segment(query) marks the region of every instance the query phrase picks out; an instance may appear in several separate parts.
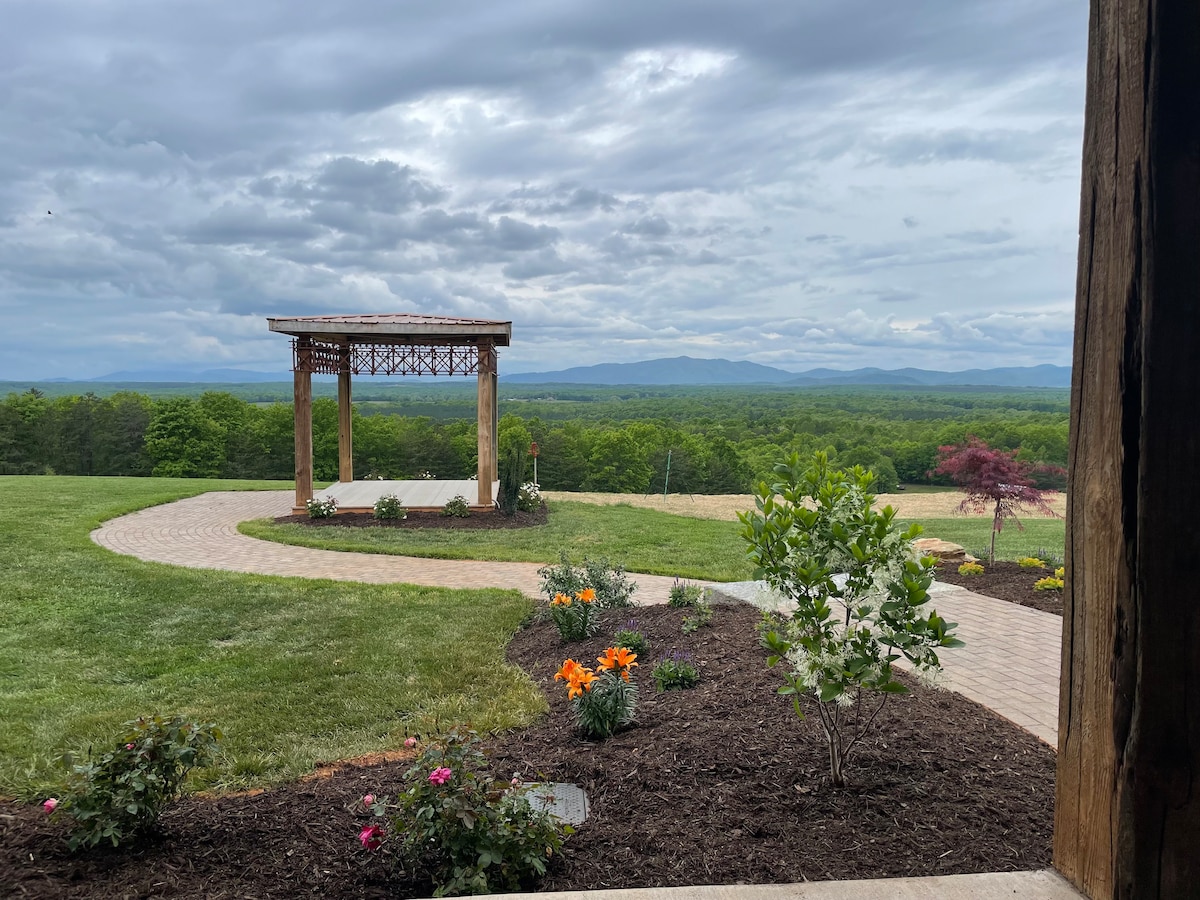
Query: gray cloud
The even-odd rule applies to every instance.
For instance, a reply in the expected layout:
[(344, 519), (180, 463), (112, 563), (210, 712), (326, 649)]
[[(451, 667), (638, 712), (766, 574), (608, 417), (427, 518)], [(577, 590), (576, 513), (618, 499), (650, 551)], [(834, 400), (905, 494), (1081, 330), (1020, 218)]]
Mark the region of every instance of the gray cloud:
[(391, 4), (362, 0), (332, 6), (301, 0), (185, 5), (43, 0), (10, 8), (0, 41), (0, 300), (9, 338), (0, 337), (0, 377), (86, 376), (164, 362), (286, 368), (287, 344), (266, 333), (264, 315), (408, 310), (513, 319), (515, 340), (503, 363), (510, 370), (550, 367), (542, 340), (579, 363), (683, 353), (756, 359), (787, 367), (857, 365), (867, 348), (920, 353), (923, 365), (1068, 361), (1087, 10), (1066, 0), (981, 5), (928, 0), (907, 3), (675, 0), (653, 3)]

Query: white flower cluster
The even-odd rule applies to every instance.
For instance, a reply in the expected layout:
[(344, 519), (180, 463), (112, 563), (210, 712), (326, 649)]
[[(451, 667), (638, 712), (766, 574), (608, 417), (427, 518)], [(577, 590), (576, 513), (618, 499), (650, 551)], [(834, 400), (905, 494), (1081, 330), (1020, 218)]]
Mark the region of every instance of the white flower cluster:
[(306, 509), (310, 518), (328, 518), (332, 517), (336, 514), (338, 507), (338, 501), (333, 497), (327, 497), (325, 498), (312, 498), (306, 501)]

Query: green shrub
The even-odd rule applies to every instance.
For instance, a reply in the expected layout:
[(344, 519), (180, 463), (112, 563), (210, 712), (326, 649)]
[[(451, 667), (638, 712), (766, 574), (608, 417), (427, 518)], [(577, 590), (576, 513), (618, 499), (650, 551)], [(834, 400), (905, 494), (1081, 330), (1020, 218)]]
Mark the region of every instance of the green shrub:
[(658, 662), (652, 671), (652, 676), (659, 692), (690, 689), (700, 682), (700, 675), (691, 661), (692, 655), (674, 650)]
[(517, 509), (521, 511), (530, 512), (538, 511), (543, 501), (539, 485), (533, 482), (526, 482), (521, 487), (518, 493), (517, 504)]
[(423, 751), (404, 779), (409, 787), (392, 802), (369, 794), (363, 802), (377, 818), (390, 819), (390, 825), (369, 824), (360, 830), (358, 839), (365, 849), (374, 850), (393, 838), (407, 868), (430, 875), (438, 896), (513, 891), (531, 887), (534, 880), (544, 874), (548, 862), (574, 830), (529, 802), (527, 787), (492, 777), (474, 732), (452, 732)]
[(331, 518), (336, 514), (338, 507), (338, 501), (333, 497), (325, 498), (311, 498), (306, 501), (306, 509), (309, 517), (314, 519), (323, 518)]
[(597, 561), (584, 557), (582, 566), (573, 566), (566, 551), (561, 551), (559, 564), (546, 565), (538, 570), (541, 589), (550, 599), (559, 594), (573, 595), (589, 587), (595, 592), (595, 601), (600, 608), (622, 608), (636, 605), (632, 598), (637, 585), (630, 581), (624, 567), (620, 565), (612, 566), (604, 556)]
[(698, 598), (693, 605), (694, 614), (684, 618), (681, 624), (682, 632), (686, 634), (692, 633), (700, 628), (711, 625), (713, 614), (712, 606), (704, 600)]
[(623, 647), (640, 656), (644, 656), (649, 651), (649, 643), (645, 636), (638, 629), (638, 621), (630, 619), (624, 627), (616, 631), (613, 638), (613, 646), (619, 648)]
[(402, 505), (398, 496), (394, 494), (382, 495), (373, 505), (373, 516), (379, 520), (402, 520), (407, 518), (407, 511)]
[(144, 835), (157, 821), (164, 807), (179, 795), (184, 779), (191, 769), (212, 764), (221, 733), (214, 725), (190, 722), (178, 716), (167, 719), (154, 715), (127, 722), (115, 748), (94, 760), (90, 751), (86, 762), (77, 762), (74, 754), (65, 754), (64, 761), (72, 769), (66, 796), (47, 806), (56, 817), (66, 817), (73, 820), (68, 843), (72, 850), (107, 842), (115, 847)]
[(682, 582), (676, 577), (669, 593), (668, 606), (680, 608), (693, 606), (702, 599), (705, 593), (704, 588), (698, 585), (687, 582)]
[(513, 516), (518, 509), (520, 492), (524, 483), (525, 455), (524, 451), (518, 447), (514, 447), (500, 460), (499, 471), (499, 494), (498, 501), (500, 512), (505, 516)]
[(974, 562), (965, 562), (958, 567), (958, 574), (962, 576), (978, 576), (984, 574), (985, 570), (981, 564)]
[(466, 498), (461, 495), (456, 495), (446, 503), (442, 510), (442, 515), (449, 517), (468, 518), (471, 513), (469, 503)]

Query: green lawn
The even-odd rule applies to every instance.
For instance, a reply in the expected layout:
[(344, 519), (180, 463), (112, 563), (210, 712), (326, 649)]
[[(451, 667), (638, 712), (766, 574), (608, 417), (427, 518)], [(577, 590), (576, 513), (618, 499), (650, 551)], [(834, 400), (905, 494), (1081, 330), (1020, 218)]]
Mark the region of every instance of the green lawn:
[(280, 484), (189, 480), (43, 477), (0, 477), (5, 514), (0, 519), (0, 749), (0, 794), (28, 798), (42, 795), (60, 775), (53, 759), (64, 750), (106, 746), (119, 723), (145, 713), (181, 713), (217, 723), (227, 734), (219, 766), (200, 774), (196, 785), (227, 789), (290, 779), (311, 769), (314, 763), (398, 746), (408, 732), (467, 722), (484, 731), (527, 723), (544, 709), (544, 701), (526, 676), (504, 662), (503, 648), (533, 604), (514, 590), (460, 591), (254, 576), (170, 567), (115, 555), (92, 544), (87, 533), (102, 521), (120, 513), (213, 489), (279, 488)]
[[(1050, 554), (1060, 561), (1063, 557), (1065, 542), (1065, 520), (1038, 516), (1028, 516), (1021, 519), (1024, 529), (1020, 531), (1010, 519), (996, 538), (996, 559), (1014, 560), (1020, 557)], [(991, 517), (956, 517), (952, 518), (916, 520), (924, 527), (924, 537), (935, 537), (962, 545), (968, 552), (985, 559), (991, 536)]]
[(317, 529), (295, 524), (277, 525), (265, 519), (242, 524), (241, 531), (251, 536), (307, 547), (449, 559), (473, 559), (503, 561), (556, 562), (561, 550), (566, 550), (577, 563), (584, 555), (594, 558), (604, 556), (634, 572), (705, 580), (734, 581), (750, 579), (751, 571), (737, 522), (696, 519), (624, 505), (595, 505), (572, 501), (550, 502), (548, 524), (520, 529), (493, 530), (350, 528), (325, 527)]

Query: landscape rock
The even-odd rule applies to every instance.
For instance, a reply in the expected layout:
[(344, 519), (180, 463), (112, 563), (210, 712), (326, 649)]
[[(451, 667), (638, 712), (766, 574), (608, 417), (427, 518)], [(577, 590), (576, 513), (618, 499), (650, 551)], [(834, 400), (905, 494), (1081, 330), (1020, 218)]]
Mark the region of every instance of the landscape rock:
[(922, 556), (932, 556), (943, 562), (961, 563), (966, 562), (976, 562), (977, 558), (966, 552), (965, 548), (960, 545), (935, 538), (922, 538), (914, 541), (914, 546)]

